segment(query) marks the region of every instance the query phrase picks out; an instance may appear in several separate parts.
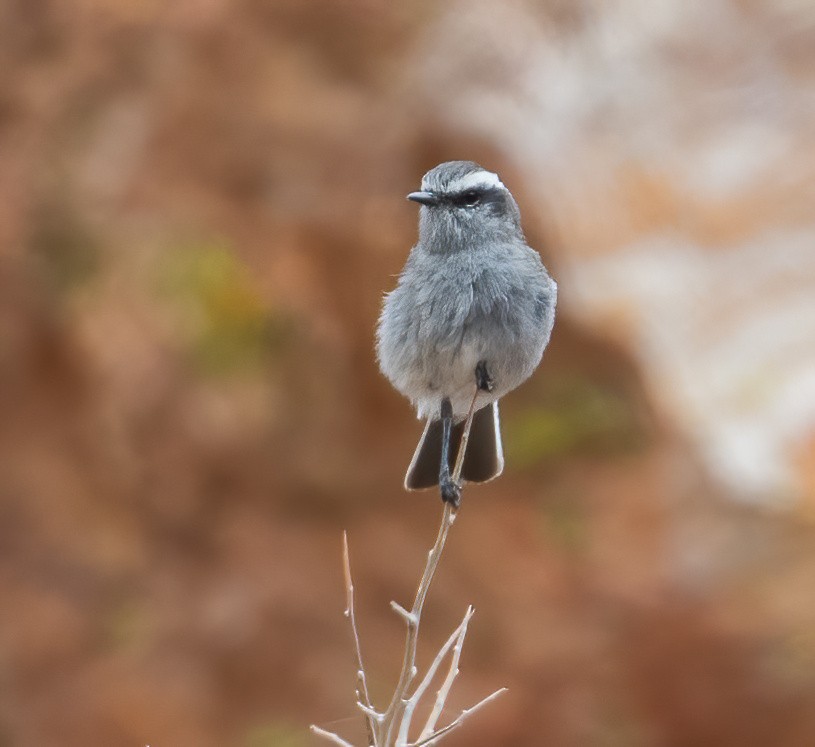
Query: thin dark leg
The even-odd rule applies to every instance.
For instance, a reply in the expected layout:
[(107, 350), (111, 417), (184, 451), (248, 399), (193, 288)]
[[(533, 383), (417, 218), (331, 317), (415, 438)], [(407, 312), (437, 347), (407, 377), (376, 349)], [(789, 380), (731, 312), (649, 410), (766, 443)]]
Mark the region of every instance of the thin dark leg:
[(486, 361), (482, 360), (476, 365), (475, 372), (476, 383), (479, 390), (489, 392), (493, 391), (494, 382), (488, 371)]
[(451, 478), (449, 463), (450, 445), (453, 413), (450, 398), (443, 398), (441, 405), (440, 412), (442, 423), (442, 437), (441, 460), (439, 476), (439, 483), (442, 500), (452, 504), (454, 508), (458, 508), (460, 501), (461, 487)]

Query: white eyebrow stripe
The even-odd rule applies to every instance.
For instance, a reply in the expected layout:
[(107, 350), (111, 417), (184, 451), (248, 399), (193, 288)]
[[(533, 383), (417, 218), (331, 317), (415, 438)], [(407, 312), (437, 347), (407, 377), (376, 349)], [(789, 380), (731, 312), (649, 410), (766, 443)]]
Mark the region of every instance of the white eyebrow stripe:
[(496, 173), (494, 173), (483, 170), (468, 174), (459, 179), (452, 182), (449, 187), (449, 191), (455, 193), (477, 188), (490, 189), (495, 188), (506, 189)]
[[(489, 189), (496, 188), (507, 190), (496, 173), (489, 172), (485, 170), (481, 170), (466, 175), (450, 183), (446, 191), (451, 193), (455, 193), (477, 188)], [(433, 191), (431, 185), (424, 179), (421, 186), (422, 190), (428, 190)]]

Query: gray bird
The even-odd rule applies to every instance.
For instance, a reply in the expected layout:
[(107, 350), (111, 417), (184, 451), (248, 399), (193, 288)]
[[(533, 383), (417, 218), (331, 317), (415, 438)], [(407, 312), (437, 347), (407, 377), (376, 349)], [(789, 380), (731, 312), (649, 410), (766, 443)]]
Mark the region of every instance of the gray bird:
[(520, 225), (520, 212), (515, 200), (497, 175), (471, 161), (448, 161), (425, 173), (420, 190), (406, 197), (420, 204), (419, 239), (410, 254), (395, 289), (385, 296), (377, 331), (377, 355), (381, 371), (427, 422), (405, 477), (405, 489), (418, 490), (439, 485), (442, 499), (458, 507), (462, 487), (451, 478), (465, 419), (473, 406), (472, 426), (461, 472), (464, 482), (485, 482), (502, 474), (504, 462), (499, 423), (498, 400), (526, 380), (539, 364), (554, 324), (557, 288), (538, 255), (527, 244)]

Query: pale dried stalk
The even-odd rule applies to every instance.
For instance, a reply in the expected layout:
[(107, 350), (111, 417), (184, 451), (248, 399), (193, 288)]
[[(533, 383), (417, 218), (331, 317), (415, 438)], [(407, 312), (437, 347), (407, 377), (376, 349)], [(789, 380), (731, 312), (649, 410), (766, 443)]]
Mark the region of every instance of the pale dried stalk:
[[(391, 607), (405, 622), (407, 627), (402, 668), (391, 700), (386, 710), (381, 713), (373, 708), (369, 696), (354, 613), (354, 596), (346, 534), (343, 541), (343, 556), (346, 593), (346, 614), (352, 628), (358, 670), (357, 705), (366, 717), (369, 747), (419, 747), (432, 744), (462, 723), (464, 719), (505, 691), (502, 687), (469, 709), (465, 709), (452, 723), (438, 730), (434, 730), (458, 671), (458, 665), (468, 624), (474, 610), (469, 607), (462, 622), (437, 654), (427, 673), (412, 694), (408, 695), (410, 686), (417, 674), (416, 659), (420, 621), (428, 591), (436, 571), (451, 527), (456, 517), (456, 509), (449, 503), (445, 503), (440, 527), (434, 544), (430, 551), (411, 609), (407, 610), (392, 600)], [(449, 670), (435, 700), (434, 706), (418, 740), (411, 743), (408, 735), (414, 710), (452, 646), (453, 651)], [(468, 413), (452, 475), (453, 481), (459, 481), (471, 427), (478, 391), (476, 390)], [(344, 747), (354, 747), (334, 733), (312, 726), (312, 732)]]
[(420, 740), (428, 737), (434, 733), (436, 723), (441, 714), (454, 681), (459, 672), (459, 663), (468, 624), (474, 610), (470, 605), (460, 626), (458, 635), (455, 640), (455, 644), (451, 658), (449, 670), (442, 685), (438, 691), (434, 706), (420, 735)]
[[(392, 607), (404, 619), (407, 627), (405, 649), (402, 668), (392, 700), (384, 714), (379, 734), (382, 739), (377, 744), (389, 745), (395, 726), (401, 719), (405, 709), (407, 690), (416, 673), (415, 661), (420, 620), (426, 596), (435, 573), (450, 529), (456, 517), (456, 508), (450, 503), (445, 502), (442, 520), (435, 544), (428, 554), (428, 559), (411, 610), (408, 612), (394, 602), (390, 603)], [(459, 481), (478, 392), (476, 387), (467, 417), (452, 476), (455, 482)]]
[(350, 566), (350, 560), (347, 536), (347, 532), (343, 531), (343, 567), (346, 590), (346, 607), (344, 614), (348, 618), (352, 632), (357, 663), (357, 676), (358, 686), (356, 691), (358, 703), (364, 707), (363, 712), (366, 717), (366, 727), (369, 745), (374, 745), (374, 717), (370, 714), (374, 713), (370, 699), (362, 656), (355, 616), (354, 589)]
[[(453, 632), (434, 659), (425, 676), (406, 703), (404, 714), (401, 723), (397, 744), (406, 744), (408, 740), (408, 735), (414, 711), (434, 677), (444, 658), (453, 646), (460, 652), (469, 621), (473, 613), (473, 607), (469, 606), (463, 620)], [(422, 733), (422, 738), (434, 732), (432, 726), (426, 733)], [(458, 658), (454, 653), (452, 666), (457, 666)]]
[(436, 541), (428, 554), (428, 559), (412, 607), (409, 612), (392, 602), (392, 606), (406, 622), (407, 629), (402, 669), (391, 701), (383, 716), (382, 722), (379, 726), (377, 745), (391, 745), (396, 725), (400, 722), (405, 706), (407, 690), (416, 673), (415, 661), (417, 648), (419, 627), (424, 604), (429, 588), (436, 571), (450, 529), (457, 515), (451, 503), (445, 503), (442, 519)]
[(452, 478), (455, 482), (459, 481), (461, 473), (472, 424), (474, 414), (475, 410), (475, 406), (479, 391), (476, 387), (467, 415), (453, 471)]
[(337, 735), (331, 732), (325, 730), (315, 725), (311, 725), (310, 730), (316, 735), (324, 737), (333, 743), (342, 747), (354, 747), (351, 743), (347, 742)]
[(432, 744), (446, 734), (461, 725), (465, 719), (502, 694), (507, 691), (507, 687), (502, 687), (489, 695), (470, 708), (462, 710), (461, 714), (452, 722), (448, 725), (440, 729), (430, 736), (405, 747), (424, 747)]

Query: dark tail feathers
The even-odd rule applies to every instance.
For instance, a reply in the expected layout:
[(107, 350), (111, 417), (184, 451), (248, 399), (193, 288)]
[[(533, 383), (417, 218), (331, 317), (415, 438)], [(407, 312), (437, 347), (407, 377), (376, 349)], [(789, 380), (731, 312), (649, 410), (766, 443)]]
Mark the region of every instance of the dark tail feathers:
[[(469, 482), (486, 482), (500, 475), (503, 470), (504, 462), (499, 421), (498, 403), (495, 402), (475, 412), (461, 474), (463, 480)], [(405, 477), (405, 488), (409, 490), (419, 490), (437, 486), (440, 471), (442, 426), (440, 420), (428, 420)], [(464, 425), (463, 421), (453, 426), (451, 435), (450, 462), (451, 472), (454, 466), (460, 443)]]

